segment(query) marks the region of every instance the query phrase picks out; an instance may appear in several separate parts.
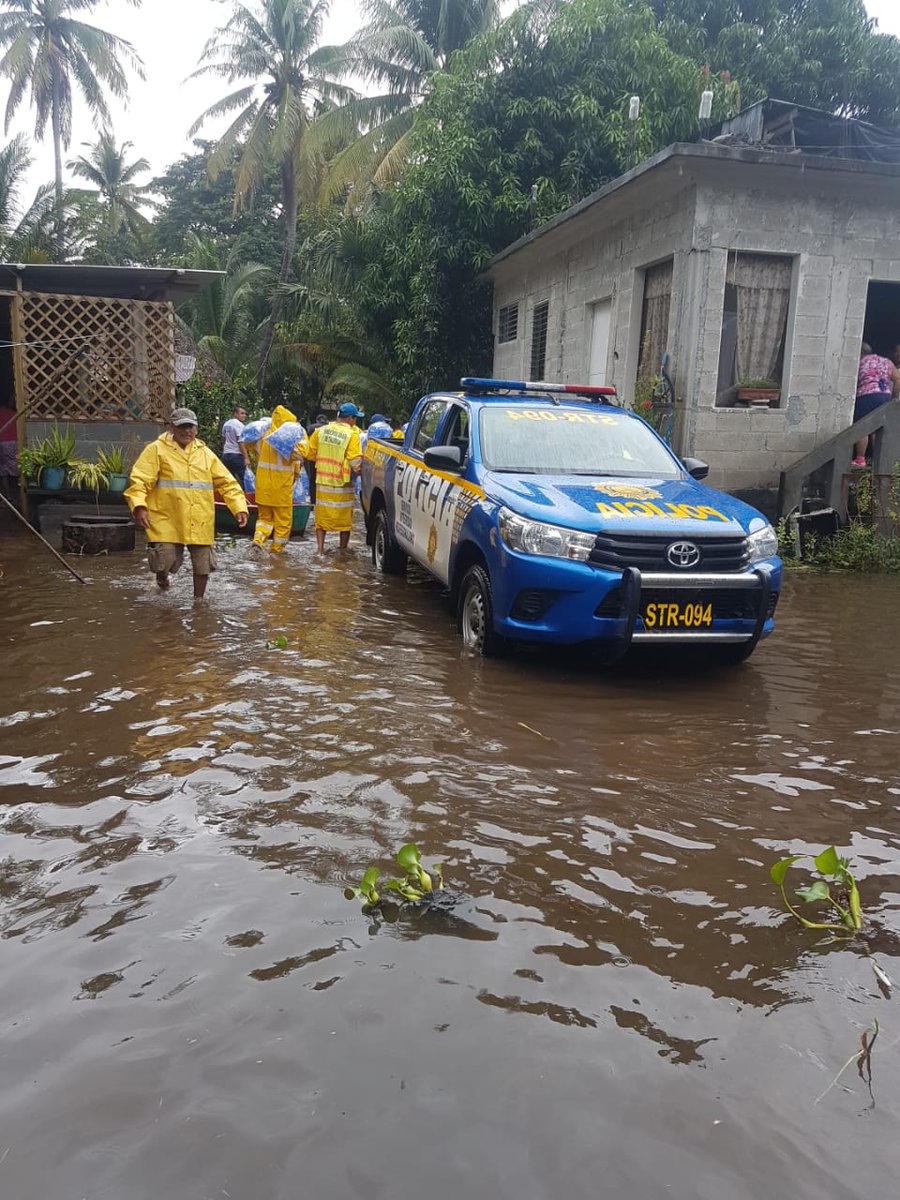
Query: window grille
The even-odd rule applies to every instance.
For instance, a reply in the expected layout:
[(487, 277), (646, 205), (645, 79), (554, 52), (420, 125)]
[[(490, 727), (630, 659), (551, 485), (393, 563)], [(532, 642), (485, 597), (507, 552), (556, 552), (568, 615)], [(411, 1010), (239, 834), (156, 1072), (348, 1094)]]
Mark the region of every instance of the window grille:
[(518, 333), (518, 318), (519, 304), (515, 303), (500, 308), (498, 323), (498, 343), (504, 343), (516, 341)]
[(531, 349), (529, 379), (540, 381), (545, 375), (549, 310), (549, 301), (544, 301), (535, 305), (532, 314)]

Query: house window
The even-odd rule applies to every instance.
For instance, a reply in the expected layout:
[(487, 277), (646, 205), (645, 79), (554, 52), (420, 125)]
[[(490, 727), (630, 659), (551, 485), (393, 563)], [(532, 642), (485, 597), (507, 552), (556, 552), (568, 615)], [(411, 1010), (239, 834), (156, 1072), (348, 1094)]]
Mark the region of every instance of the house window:
[(535, 305), (532, 314), (530, 370), (530, 379), (539, 381), (543, 379), (546, 367), (547, 338), (549, 311), (549, 301), (544, 301)]
[(641, 322), (640, 346), (637, 376), (637, 380), (647, 380), (659, 374), (663, 355), (667, 348), (673, 274), (673, 260), (669, 259), (645, 269)]
[(773, 393), (780, 392), (784, 366), (785, 345), (793, 268), (793, 257), (731, 251), (728, 255), (717, 387), (717, 406), (730, 406), (744, 402), (739, 396), (739, 389), (753, 387), (758, 391), (768, 387)]
[(508, 343), (516, 340), (518, 333), (518, 320), (519, 304), (515, 303), (501, 307), (499, 311), (498, 326), (498, 343)]

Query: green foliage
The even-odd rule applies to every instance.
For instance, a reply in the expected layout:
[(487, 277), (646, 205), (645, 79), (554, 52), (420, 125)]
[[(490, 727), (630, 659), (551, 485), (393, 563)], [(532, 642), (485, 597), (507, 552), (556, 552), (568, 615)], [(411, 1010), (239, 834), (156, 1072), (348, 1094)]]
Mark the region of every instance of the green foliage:
[(875, 31), (861, 0), (812, 0), (806, 4), (793, 0), (649, 0), (663, 35), (675, 51), (709, 63), (714, 72), (729, 71), (739, 82), (744, 106), (769, 96), (825, 110), (896, 126), (900, 109), (900, 40)]
[[(416, 844), (409, 843), (403, 846), (395, 858), (405, 873), (403, 877), (386, 880), (381, 886), (381, 892), (391, 892), (400, 902), (417, 903), (432, 897), (443, 890), (442, 866), (435, 864), (430, 872), (425, 868)], [(347, 899), (362, 898), (366, 908), (376, 907), (381, 901), (382, 896), (375, 886), (381, 874), (379, 868), (371, 865), (364, 874), (358, 887), (345, 887), (344, 894)]]
[[(893, 467), (889, 480), (876, 489), (871, 471), (859, 471), (855, 473), (849, 496), (850, 519), (845, 527), (829, 538), (817, 539), (813, 534), (805, 537), (803, 564), (817, 570), (895, 574), (900, 573), (900, 462)], [(793, 530), (783, 518), (778, 524), (779, 552), (787, 563), (796, 562), (796, 548)]]
[(250, 414), (260, 407), (260, 401), (252, 386), (242, 387), (232, 383), (205, 378), (201, 369), (178, 388), (178, 404), (193, 410), (198, 418), (198, 436), (217, 452), (220, 448), (221, 428), (225, 420), (230, 418), (235, 407), (239, 405), (245, 407)]
[(72, 188), (67, 194), (67, 200), (76, 210), (84, 261), (127, 265), (148, 262), (154, 254), (151, 224), (141, 208), (155, 208), (157, 203), (148, 196), (150, 186), (136, 183), (137, 176), (149, 170), (149, 163), (144, 157), (128, 162), (128, 153), (133, 144), (127, 141), (119, 145), (110, 130), (103, 130), (95, 143), (84, 143), (88, 152), (67, 163), (73, 174), (91, 184), (90, 188)]
[(87, 491), (93, 491), (97, 499), (101, 488), (105, 489), (109, 487), (109, 476), (102, 464), (79, 459), (75, 459), (69, 463), (67, 473), (70, 486)]
[(23, 210), (20, 194), (32, 163), (27, 138), (21, 133), (0, 150), (0, 253), (5, 261), (49, 262), (53, 252), (53, 205), (52, 188), (48, 185), (39, 188), (30, 205)]
[(2, 0), (3, 20), (0, 24), (0, 69), (11, 81), (6, 110), (8, 124), (27, 93), (35, 109), (35, 138), (42, 141), (49, 121), (54, 142), (57, 253), (63, 253), (64, 217), (62, 150), (71, 144), (74, 92), (78, 93), (93, 117), (108, 126), (112, 121), (105, 91), (120, 99), (127, 95), (127, 77), (123, 62), (143, 78), (142, 62), (130, 43), (106, 31), (76, 19), (75, 13), (90, 6), (86, 0)]
[(27, 479), (40, 484), (41, 474), (45, 468), (66, 468), (78, 461), (75, 457), (76, 438), (69, 425), (63, 430), (55, 423), (50, 434), (32, 445), (24, 447), (19, 451), (18, 462), (20, 473)]
[[(795, 855), (777, 861), (770, 867), (770, 877), (779, 888), (786, 908), (805, 928), (816, 929), (841, 930), (855, 932), (862, 928), (863, 920), (859, 891), (848, 860), (840, 856), (832, 845), (814, 856), (805, 854)], [(808, 886), (794, 890), (797, 897), (804, 903), (817, 903), (826, 902), (829, 906), (829, 917), (837, 916), (841, 923), (812, 921), (802, 916), (788, 899), (784, 885), (787, 873), (795, 862), (811, 857), (817, 872), (825, 878), (816, 879)], [(836, 893), (832, 892), (832, 887), (841, 889)]]
[(130, 466), (123, 447), (119, 445), (111, 445), (106, 447), (101, 447), (98, 451), (98, 462), (102, 470), (108, 475), (119, 475), (128, 474)]

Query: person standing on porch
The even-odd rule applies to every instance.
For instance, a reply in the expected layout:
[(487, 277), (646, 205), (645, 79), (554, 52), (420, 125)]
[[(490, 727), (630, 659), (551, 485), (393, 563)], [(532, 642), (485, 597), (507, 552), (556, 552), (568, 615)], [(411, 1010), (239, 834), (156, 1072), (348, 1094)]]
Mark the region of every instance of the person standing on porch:
[[(854, 423), (900, 394), (900, 370), (889, 358), (874, 354), (870, 345), (862, 343), (856, 399), (853, 416)], [(865, 467), (869, 436), (865, 435), (854, 445), (853, 467)]]
[(237, 481), (243, 485), (245, 467), (244, 458), (240, 445), (240, 438), (243, 431), (247, 416), (247, 411), (243, 406), (237, 405), (233, 410), (232, 416), (222, 426), (223, 447), (222, 460)]
[(335, 420), (314, 431), (310, 439), (307, 457), (315, 463), (316, 485), (315, 514), (317, 549), (320, 554), (324, 552), (326, 532), (338, 532), (340, 548), (345, 549), (348, 545), (352, 528), (355, 497), (353, 478), (360, 471), (362, 456), (359, 431), (355, 424), (361, 413), (354, 403), (341, 404)]
[(220, 492), (240, 527), (247, 523), (248, 506), (242, 489), (222, 462), (197, 436), (197, 417), (191, 409), (177, 408), (172, 412), (169, 431), (145, 447), (132, 468), (129, 487), (124, 494), (137, 526), (147, 532), (148, 562), (160, 589), (168, 589), (171, 575), (181, 567), (186, 546), (192, 561), (194, 600), (203, 600), (210, 573), (216, 569), (214, 488)]

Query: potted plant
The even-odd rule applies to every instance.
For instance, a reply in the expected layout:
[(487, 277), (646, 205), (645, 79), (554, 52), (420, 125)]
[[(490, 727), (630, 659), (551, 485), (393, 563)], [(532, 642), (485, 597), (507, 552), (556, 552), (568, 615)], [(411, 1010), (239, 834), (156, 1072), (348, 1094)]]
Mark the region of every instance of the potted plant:
[(108, 447), (101, 447), (98, 453), (98, 464), (108, 478), (108, 488), (110, 492), (123, 492), (128, 485), (128, 468), (126, 458), (122, 447), (118, 445), (112, 445)]
[(67, 427), (63, 433), (58, 425), (54, 425), (52, 433), (30, 449), (26, 448), (20, 455), (20, 463), (24, 453), (26, 463), (35, 473), (35, 480), (39, 487), (49, 490), (60, 490), (65, 482), (66, 469), (74, 459), (76, 443), (75, 434)]
[(780, 384), (768, 378), (757, 378), (736, 383), (736, 398), (740, 401), (747, 401), (754, 405), (769, 407), (772, 402), (777, 402), (780, 397)]
[(99, 510), (99, 490), (109, 487), (109, 477), (101, 464), (77, 459), (73, 459), (68, 466), (69, 480), (72, 487), (93, 492)]

